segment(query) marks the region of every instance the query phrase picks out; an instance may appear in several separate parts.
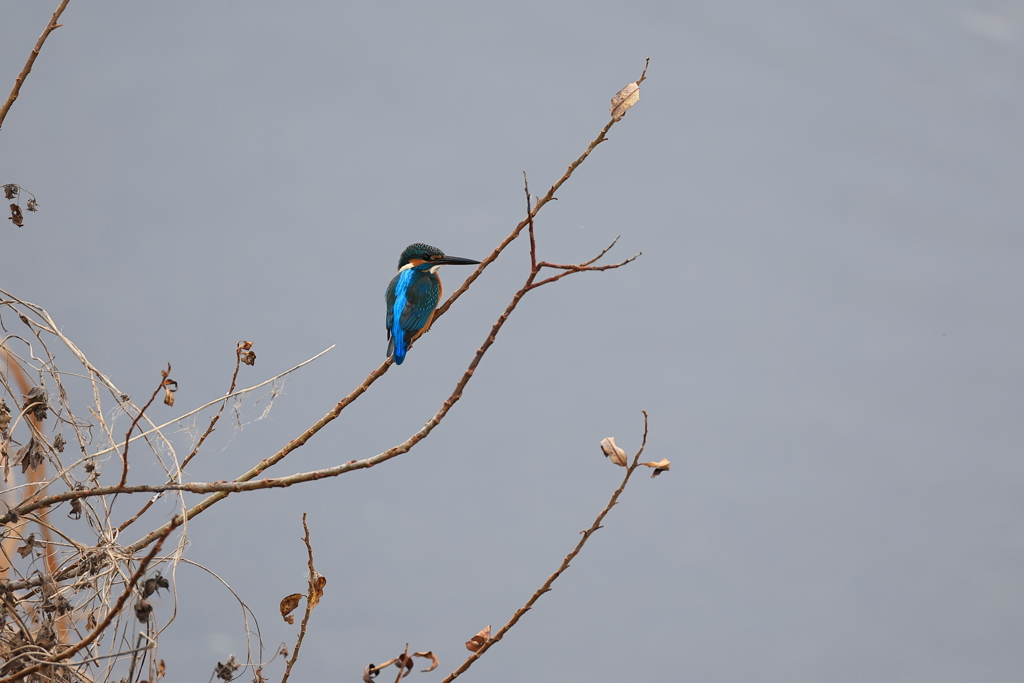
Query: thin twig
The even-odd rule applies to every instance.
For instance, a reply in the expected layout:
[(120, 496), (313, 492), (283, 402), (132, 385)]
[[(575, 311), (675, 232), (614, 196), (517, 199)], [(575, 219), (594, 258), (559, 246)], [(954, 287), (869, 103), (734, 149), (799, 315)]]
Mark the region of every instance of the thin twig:
[(516, 611), (508, 622), (492, 637), (480, 645), (478, 650), (469, 655), (463, 663), (440, 683), (449, 683), (463, 673), (493, 645), (500, 641), (504, 636), (537, 601), (542, 595), (550, 590), (553, 583), (568, 567), (589, 539), (601, 526), (601, 522), (617, 502), (632, 475), (639, 465), (639, 459), (645, 448), (648, 432), (648, 413), (644, 411), (644, 430), (642, 443), (626, 473), (620, 485), (612, 495), (610, 500), (591, 525), (583, 534), (576, 546), (564, 559), (557, 569), (531, 597), (525, 604)]
[(531, 270), (536, 270), (537, 266), (536, 251), (536, 245), (534, 219), (532, 208), (531, 194), (529, 190), (527, 174), (524, 170), (524, 190), (526, 197), (527, 217), (529, 228), (528, 232), (530, 245)]
[(298, 657), (301, 646), (306, 633), (307, 625), (311, 612), (317, 601), (316, 595), (317, 588), (316, 583), (319, 576), (314, 567), (313, 554), (310, 539), (310, 534), (306, 520), (306, 514), (304, 511), (302, 521), (305, 534), (303, 540), (307, 549), (308, 557), (309, 585), (304, 616), (302, 620), (299, 634), (291, 656), (286, 665), (285, 671), (281, 683), (287, 683), (293, 666)]
[(155, 399), (162, 388), (164, 388), (169, 380), (169, 374), (172, 366), (168, 363), (168, 367), (166, 371), (161, 371), (161, 380), (151, 397), (138, 413), (132, 422), (125, 437), (124, 446), (124, 450), (122, 454), (123, 468), (122, 475), (119, 486), (123, 486), (126, 484), (128, 472), (128, 452), (131, 434), (138, 422)]
[(63, 0), (53, 14), (45, 29), (37, 41), (23, 69), (16, 79), (13, 89), (4, 104), (0, 108), (0, 128), (8, 112), (19, 95), (21, 87), (31, 70), (44, 42), (52, 31), (61, 26), (57, 21), (70, 0)]
[[(179, 477), (189, 462), (196, 456), (204, 442), (212, 432), (227, 406), (228, 401), (224, 400), (212, 418), (207, 428), (201, 436), (190, 453), (177, 468), (177, 473)], [(236, 363), (227, 395), (232, 395), (235, 389), (242, 358), (242, 351), (252, 347), (248, 342), (239, 341), (236, 346)], [(136, 521), (155, 504), (157, 497), (149, 499), (135, 515), (121, 523), (118, 527), (119, 533)], [(127, 451), (127, 440), (125, 447)]]
[[(256, 385), (249, 387), (210, 401), (184, 414), (132, 437), (132, 441), (144, 438), (169, 426), (185, 419), (205, 409), (218, 403), (225, 402), (229, 399), (248, 393), (274, 382), (281, 378), (310, 363), (337, 346), (333, 344), (324, 350), (312, 357)], [(118, 449), (125, 444), (118, 443), (112, 446), (93, 453), (90, 457), (95, 458)]]

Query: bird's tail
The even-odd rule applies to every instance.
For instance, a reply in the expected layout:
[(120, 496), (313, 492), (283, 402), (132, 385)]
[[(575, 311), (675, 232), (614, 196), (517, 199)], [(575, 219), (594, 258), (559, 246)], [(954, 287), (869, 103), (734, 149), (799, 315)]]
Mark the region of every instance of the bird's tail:
[[(402, 364), (406, 354), (406, 346), (402, 337), (404, 333), (400, 330), (390, 336), (387, 351), (387, 358), (392, 356), (395, 364)], [(396, 345), (396, 338), (398, 338), (398, 342)]]

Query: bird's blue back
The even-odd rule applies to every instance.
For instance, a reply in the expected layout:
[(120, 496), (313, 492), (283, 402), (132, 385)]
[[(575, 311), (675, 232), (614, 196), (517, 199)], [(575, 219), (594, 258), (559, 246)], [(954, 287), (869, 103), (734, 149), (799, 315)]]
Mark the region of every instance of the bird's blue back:
[(386, 323), (389, 340), (388, 355), (393, 357), (396, 364), (402, 363), (411, 342), (430, 320), (441, 296), (441, 281), (435, 273), (430, 272), (431, 263), (424, 263), (413, 267), (403, 269), (393, 278), (386, 291), (387, 312)]

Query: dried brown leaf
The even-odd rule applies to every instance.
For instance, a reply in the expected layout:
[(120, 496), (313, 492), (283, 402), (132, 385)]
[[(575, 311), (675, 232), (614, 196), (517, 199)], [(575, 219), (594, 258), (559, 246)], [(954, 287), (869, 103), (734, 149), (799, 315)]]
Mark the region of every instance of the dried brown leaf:
[(374, 679), (381, 670), (371, 663), (365, 668), (363, 673), (362, 680), (366, 683), (374, 683)]
[(9, 218), (15, 225), (19, 227), (23, 227), (23, 215), (20, 208), (16, 203), (10, 204), (11, 215)]
[(476, 652), (490, 639), (491, 627), (489, 624), (487, 627), (482, 630), (465, 643), (466, 648), (472, 652)]
[(215, 668), (215, 676), (225, 681), (229, 681), (232, 680), (234, 672), (238, 670), (241, 666), (232, 654), (224, 664), (218, 662)]
[(315, 573), (315, 578), (313, 582), (313, 595), (309, 605), (310, 609), (314, 608), (319, 602), (323, 595), (326, 578), (318, 573)]
[(429, 658), (432, 663), (427, 669), (421, 670), (421, 672), (428, 672), (433, 670), (439, 666), (439, 661), (437, 657), (430, 651), (425, 652), (416, 652), (411, 655), (414, 657)]
[(18, 194), (20, 189), (18, 185), (13, 183), (3, 185), (6, 200), (14, 199)]
[(23, 474), (30, 470), (34, 471), (44, 463), (44, 455), (33, 433), (30, 437), (29, 441), (16, 452), (14, 460), (14, 465), (21, 464)]
[(610, 112), (613, 119), (617, 121), (623, 117), (626, 111), (639, 101), (640, 97), (640, 90), (639, 86), (635, 81), (627, 85), (614, 96), (611, 101)]
[(158, 593), (159, 589), (169, 589), (169, 581), (161, 575), (160, 572), (156, 572), (153, 576), (144, 581), (142, 588), (143, 597), (147, 598), (154, 593)]
[(44, 388), (40, 386), (34, 386), (28, 393), (24, 394), (25, 403), (23, 407), (36, 417), (39, 421), (47, 418), (47, 396)]
[(162, 678), (166, 675), (166, 668), (165, 661), (162, 659), (158, 661), (157, 668), (156, 672), (158, 680)]
[(6, 439), (7, 435), (7, 432), (11, 418), (9, 408), (3, 398), (0, 398), (0, 438)]
[(27, 556), (32, 552), (33, 548), (39, 545), (35, 538), (35, 534), (34, 532), (24, 539), (24, 545), (17, 548), (18, 554), (23, 558)]
[(138, 620), (143, 623), (147, 623), (153, 610), (151, 603), (148, 600), (142, 599), (137, 601), (135, 608), (135, 613)]
[(294, 624), (294, 617), (290, 614), (298, 607), (300, 600), (304, 597), (300, 592), (286, 596), (280, 603), (280, 612), (284, 620), (290, 624)]
[(611, 462), (619, 466), (627, 467), (628, 457), (624, 450), (617, 446), (613, 437), (608, 437), (600, 441), (601, 449), (605, 456), (609, 458)]
[(655, 469), (651, 476), (653, 478), (666, 471), (669, 471), (670, 467), (670, 461), (666, 459), (663, 459), (658, 462), (646, 462), (640, 464)]

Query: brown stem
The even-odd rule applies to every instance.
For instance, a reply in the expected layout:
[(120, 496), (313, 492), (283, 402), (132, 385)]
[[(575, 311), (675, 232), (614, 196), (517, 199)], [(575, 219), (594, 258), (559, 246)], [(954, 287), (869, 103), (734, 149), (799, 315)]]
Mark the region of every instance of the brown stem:
[(310, 534), (306, 520), (306, 513), (304, 511), (302, 521), (305, 534), (303, 539), (307, 549), (308, 557), (309, 585), (305, 612), (295, 646), (288, 662), (281, 683), (287, 683), (293, 666), (297, 659), (305, 635), (310, 614), (317, 601), (315, 597), (318, 574), (314, 568), (313, 555), (310, 539)]
[(61, 26), (57, 21), (70, 0), (63, 0), (53, 14), (47, 26), (37, 41), (23, 69), (16, 79), (13, 89), (5, 102), (0, 108), (0, 128), (8, 112), (19, 95), (21, 87), (30, 72), (43, 44), (51, 32)]
[(589, 539), (601, 526), (602, 521), (616, 503), (639, 464), (639, 459), (645, 448), (648, 432), (648, 416), (644, 410), (644, 431), (642, 443), (620, 485), (613, 493), (608, 503), (587, 530), (583, 532), (583, 536), (572, 551), (564, 559), (557, 569), (531, 597), (526, 603), (515, 612), (511, 618), (497, 633), (484, 643), (464, 661), (462, 665), (446, 677), (441, 683), (449, 683), (463, 673), (493, 645), (499, 641), (539, 599), (542, 595), (550, 590), (553, 583), (567, 568)]

